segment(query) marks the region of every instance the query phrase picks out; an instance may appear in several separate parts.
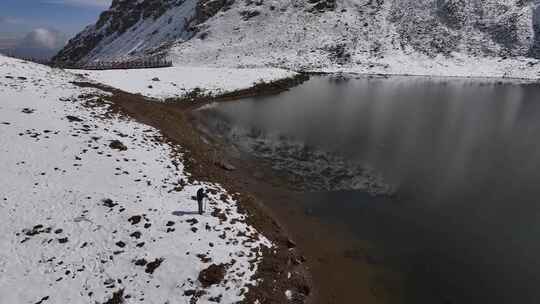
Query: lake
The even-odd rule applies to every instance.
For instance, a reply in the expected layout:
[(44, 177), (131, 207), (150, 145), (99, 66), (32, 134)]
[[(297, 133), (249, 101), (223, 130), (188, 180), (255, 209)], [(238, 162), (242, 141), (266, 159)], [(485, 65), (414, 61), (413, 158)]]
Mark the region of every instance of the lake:
[(402, 77), (314, 76), (311, 80), (282, 94), (217, 104), (200, 109), (205, 128), (240, 150), (266, 163), (285, 175), (293, 188), (303, 193), (299, 203), (308, 215), (322, 219), (325, 225), (345, 225), (358, 239), (371, 241), (384, 249), (381, 261), (405, 274), (408, 289), (404, 301), (413, 303), (540, 303), (540, 190), (540, 88), (539, 84), (477, 79)]

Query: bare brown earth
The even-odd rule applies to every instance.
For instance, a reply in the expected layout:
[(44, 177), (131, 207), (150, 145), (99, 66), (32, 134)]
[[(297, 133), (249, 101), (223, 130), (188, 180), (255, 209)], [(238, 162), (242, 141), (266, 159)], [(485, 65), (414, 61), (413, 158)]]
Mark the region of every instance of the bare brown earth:
[[(330, 231), (327, 225), (322, 225), (317, 218), (311, 217), (295, 204), (300, 195), (289, 188), (281, 177), (265, 165), (244, 157), (237, 157), (217, 139), (203, 133), (197, 128), (198, 122), (192, 111), (206, 103), (229, 101), (245, 97), (279, 93), (306, 80), (306, 75), (267, 84), (260, 84), (253, 88), (217, 97), (200, 96), (197, 91), (184, 100), (169, 100), (165, 103), (152, 101), (140, 95), (131, 94), (105, 86), (86, 82), (74, 83), (82, 87), (95, 87), (113, 94), (104, 98), (112, 104), (114, 111), (128, 116), (140, 122), (154, 127), (160, 130), (166, 141), (181, 147), (182, 160), (193, 179), (219, 183), (235, 196), (242, 211), (248, 215), (248, 222), (256, 228), (275, 244), (275, 248), (265, 251), (256, 276), (262, 280), (257, 287), (251, 287), (244, 303), (254, 303), (257, 298), (260, 303), (292, 303), (284, 296), (287, 289), (292, 291), (293, 303), (398, 303), (402, 293), (400, 276), (382, 266), (372, 262), (366, 253), (369, 244), (352, 240), (348, 235), (346, 227), (340, 227)], [(231, 165), (235, 170), (226, 170)]]

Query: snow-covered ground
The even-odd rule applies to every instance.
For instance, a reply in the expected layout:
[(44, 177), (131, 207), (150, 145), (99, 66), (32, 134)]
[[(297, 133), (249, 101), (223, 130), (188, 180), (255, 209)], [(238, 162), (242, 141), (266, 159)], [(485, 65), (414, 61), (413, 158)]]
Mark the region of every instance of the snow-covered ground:
[(214, 96), (243, 89), (247, 89), (258, 83), (274, 81), (285, 78), (294, 77), (296, 73), (288, 70), (267, 68), (251, 69), (217, 68), (191, 67), (172, 67), (168, 68), (124, 70), (107, 70), (103, 71), (69, 70), (77, 74), (81, 74), (85, 77), (94, 81), (132, 93), (139, 94), (159, 99), (170, 98), (181, 98), (195, 91), (202, 95), (209, 95)]
[(382, 59), (365, 58), (364, 61), (359, 60), (359, 64), (347, 66), (338, 66), (309, 69), (315, 72), (372, 74), (447, 77), (478, 78), (498, 78), (519, 79), (536, 80), (540, 79), (540, 60), (523, 57), (517, 57), (505, 59), (494, 57), (472, 57), (457, 53), (450, 57), (441, 56), (431, 57), (420, 54), (415, 56), (407, 55), (401, 52), (396, 52), (393, 56), (389, 56)]
[[(241, 300), (256, 270), (261, 246), (271, 246), (270, 242), (244, 221), (245, 217), (238, 212), (236, 203), (226, 191), (218, 185), (198, 182), (189, 183), (182, 164), (172, 158), (175, 148), (159, 140), (160, 135), (157, 130), (108, 112), (108, 106), (97, 103), (92, 95), (105, 93), (92, 89), (82, 89), (70, 83), (76, 78), (67, 72), (0, 56), (0, 303), (104, 303), (121, 294), (127, 303), (188, 303), (196, 290), (202, 302), (220, 299), (223, 304)], [(212, 264), (225, 264), (226, 274), (223, 281), (204, 289), (198, 278), (199, 272)], [(191, 198), (201, 186), (208, 190), (207, 212), (202, 216), (195, 213), (197, 203)], [(163, 78), (162, 83), (169, 82), (165, 75), (149, 75)]]

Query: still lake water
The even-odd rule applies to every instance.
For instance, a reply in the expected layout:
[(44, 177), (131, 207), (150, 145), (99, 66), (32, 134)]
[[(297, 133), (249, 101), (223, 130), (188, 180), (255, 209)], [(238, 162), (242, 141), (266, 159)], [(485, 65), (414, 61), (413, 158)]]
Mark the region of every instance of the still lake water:
[(384, 248), (383, 261), (405, 273), (410, 286), (407, 303), (540, 303), (540, 85), (508, 83), (486, 80), (410, 78), (404, 77), (377, 78), (359, 77), (346, 80), (327, 77), (314, 77), (309, 81), (287, 92), (275, 96), (246, 99), (202, 109), (207, 127), (244, 151), (271, 163), (275, 168), (288, 174), (305, 192), (303, 206), (309, 214), (324, 219), (326, 224), (343, 223), (360, 239), (371, 241)]

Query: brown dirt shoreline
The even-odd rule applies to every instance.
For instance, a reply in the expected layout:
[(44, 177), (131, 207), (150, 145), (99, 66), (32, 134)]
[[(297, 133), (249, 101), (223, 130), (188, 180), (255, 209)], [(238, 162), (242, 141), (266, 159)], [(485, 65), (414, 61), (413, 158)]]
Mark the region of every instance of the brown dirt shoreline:
[[(263, 258), (256, 277), (263, 280), (258, 286), (251, 288), (244, 303), (254, 303), (257, 298), (261, 304), (268, 303), (395, 303), (402, 291), (398, 287), (400, 278), (383, 267), (366, 262), (364, 253), (370, 245), (353, 241), (344, 232), (346, 228), (333, 230), (323, 229), (319, 220), (305, 214), (294, 202), (300, 199), (299, 194), (289, 189), (282, 178), (267, 166), (245, 158), (234, 157), (229, 148), (215, 138), (201, 132), (197, 118), (192, 111), (208, 103), (230, 101), (248, 97), (280, 93), (307, 80), (309, 76), (300, 74), (299, 76), (270, 83), (261, 83), (252, 88), (214, 97), (193, 95), (181, 101), (174, 100), (158, 103), (142, 96), (128, 93), (102, 85), (86, 82), (74, 82), (77, 86), (98, 88), (113, 94), (105, 99), (113, 104), (113, 109), (138, 121), (159, 129), (166, 140), (181, 148), (182, 160), (193, 179), (219, 183), (236, 197), (242, 211), (248, 215), (248, 222), (256, 228), (275, 244), (274, 248), (263, 253)], [(234, 171), (229, 171), (216, 164), (216, 158), (235, 167)], [(286, 290), (293, 290), (293, 300), (289, 301), (285, 295)], [(372, 281), (383, 277), (386, 282), (379, 284)]]

